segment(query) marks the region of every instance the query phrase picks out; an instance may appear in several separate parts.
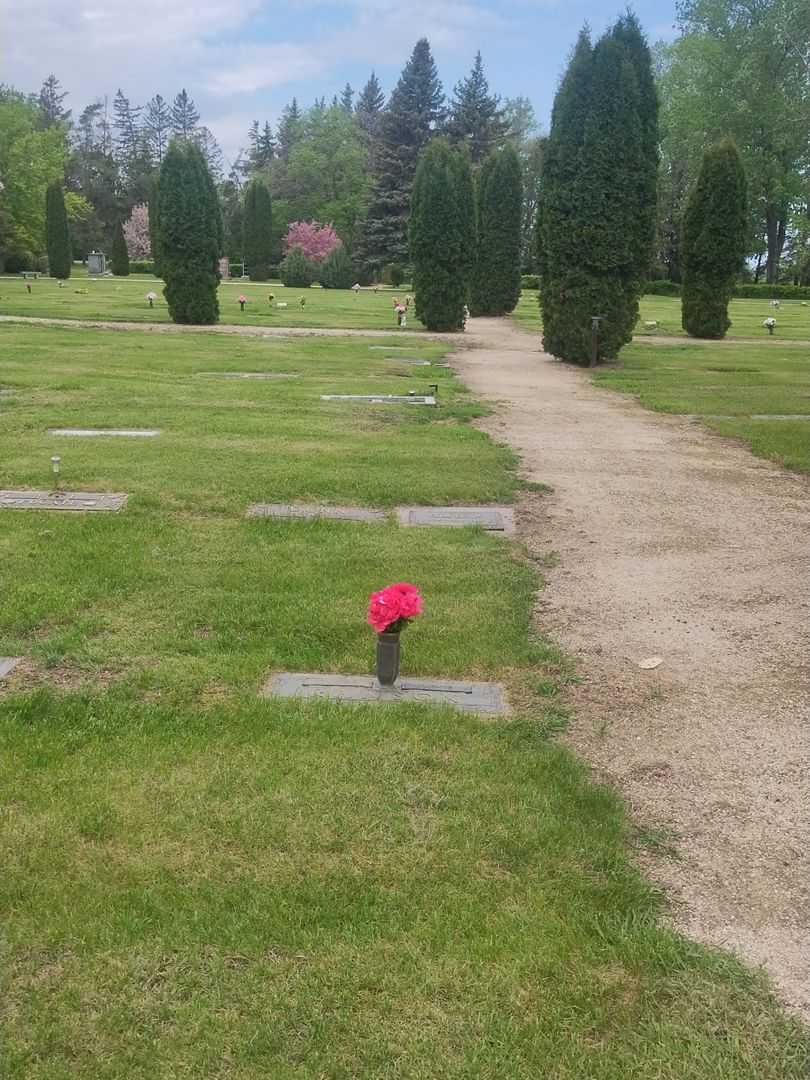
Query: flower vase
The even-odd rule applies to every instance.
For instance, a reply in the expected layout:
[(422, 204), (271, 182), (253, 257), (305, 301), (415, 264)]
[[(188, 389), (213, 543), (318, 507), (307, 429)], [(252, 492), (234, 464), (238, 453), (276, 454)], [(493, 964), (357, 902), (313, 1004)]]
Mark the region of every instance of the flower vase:
[(391, 687), (395, 685), (399, 674), (400, 662), (400, 632), (382, 632), (377, 635), (376, 656), (376, 677), (380, 686)]

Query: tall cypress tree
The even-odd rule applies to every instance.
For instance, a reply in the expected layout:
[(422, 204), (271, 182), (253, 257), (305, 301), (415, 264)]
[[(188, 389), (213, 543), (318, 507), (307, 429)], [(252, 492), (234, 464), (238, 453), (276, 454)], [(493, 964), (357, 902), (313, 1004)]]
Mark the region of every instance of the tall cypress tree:
[(655, 207), (654, 167), (656, 148), (652, 138), (658, 121), (656, 97), (642, 91), (652, 86), (638, 75), (650, 59), (637, 27), (629, 15), (591, 49), (586, 32), (582, 33), (555, 102), (542, 179), (538, 255), (542, 273), (541, 290), (545, 349), (565, 359), (586, 363), (590, 355), (591, 317), (603, 316), (600, 332), (600, 359), (612, 358), (631, 337), (638, 314), (638, 303), (651, 255), (651, 206)]
[(159, 180), (157, 174), (151, 180), (148, 202), (150, 244), (154, 274), (158, 277), (162, 276), (160, 264), (160, 236), (159, 217), (160, 213), (159, 190)]
[(111, 267), (114, 276), (129, 276), (130, 271), (128, 250), (125, 236), (123, 230), (122, 222), (119, 219), (116, 223), (114, 228), (111, 253)]
[(471, 170), (467, 156), (452, 150), (445, 139), (434, 139), (425, 149), (419, 161), (413, 187), (409, 230), (416, 312), (427, 328), (434, 331), (455, 331), (462, 327), (468, 294), (469, 272), (473, 251), (474, 223)]
[(506, 136), (508, 125), (500, 108), (500, 99), (490, 94), (489, 85), (484, 72), (480, 50), (476, 55), (470, 75), (456, 84), (450, 108), (450, 116), (447, 126), (447, 133), (452, 141), (468, 146), (473, 164), (477, 165), (493, 150), (499, 146)]
[(746, 177), (738, 149), (732, 139), (727, 138), (705, 151), (698, 179), (689, 199), (683, 221), (682, 244), (683, 279), (682, 290), (682, 320), (684, 329), (691, 335), (704, 338), (723, 338), (729, 326), (728, 307), (735, 278), (744, 261), (748, 229)]
[(161, 167), (159, 183), (159, 244), (161, 269), (165, 284), (164, 292), (173, 321), (180, 323), (205, 324), (218, 322), (219, 313), (217, 290), (219, 280), (218, 261), (222, 246), (222, 223), (214, 184), (199, 148), (190, 141), (174, 139), (171, 144)]
[(48, 186), (46, 193), (46, 245), (48, 258), (49, 272), (52, 277), (62, 279), (69, 279), (72, 268), (72, 256), (69, 225), (65, 208), (64, 195), (61, 183), (56, 182)]
[(408, 223), (410, 196), (420, 152), (443, 119), (443, 93), (428, 41), (424, 38), (418, 41), (381, 117), (374, 157), (376, 174), (373, 193), (360, 243), (360, 259), (368, 266), (379, 268), (388, 263), (405, 264), (408, 260)]
[(254, 178), (249, 184), (245, 193), (243, 225), (243, 244), (244, 258), (252, 281), (268, 280), (270, 274), (272, 238), (272, 208), (270, 192), (264, 182), (258, 178)]
[(485, 159), (478, 177), (477, 190), (477, 237), (476, 262), (471, 291), (471, 306), (473, 314), (502, 316), (513, 310), (519, 299), (521, 283), (521, 240), (523, 189), (521, 162), (513, 144), (507, 144), (503, 149)]

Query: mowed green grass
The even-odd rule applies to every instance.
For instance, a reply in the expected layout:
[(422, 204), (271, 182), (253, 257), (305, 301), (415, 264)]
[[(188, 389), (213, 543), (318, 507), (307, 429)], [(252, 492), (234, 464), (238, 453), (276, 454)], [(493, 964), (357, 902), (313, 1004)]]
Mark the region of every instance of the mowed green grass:
[[(261, 284), (228, 281), (221, 283), (219, 289), (220, 321), (227, 324), (256, 326), (329, 327), (383, 330), (397, 329), (393, 298), (404, 300), (409, 290), (380, 287), (379, 291), (363, 290), (356, 295), (350, 290), (328, 290), (317, 287), (304, 289), (286, 288), (279, 283)], [(45, 277), (32, 282), (30, 295), (22, 278), (0, 277), (0, 315), (9, 315), (165, 323), (170, 321), (161, 281), (152, 276), (89, 279), (83, 274), (75, 274), (60, 288), (56, 280)], [(411, 307), (407, 317), (407, 330), (423, 330)], [(151, 309), (145, 296), (152, 290), (158, 295)], [(240, 309), (238, 298), (242, 294), (248, 299), (243, 313)], [(300, 306), (300, 297), (305, 297), (305, 307)], [(268, 298), (271, 293), (275, 298), (272, 305)], [(287, 308), (278, 308), (279, 303), (287, 304)]]
[[(798, 301), (781, 301), (779, 310), (771, 309), (768, 299), (733, 299), (729, 308), (729, 316), (732, 322), (727, 338), (759, 338), (771, 345), (778, 345), (779, 341), (810, 341), (810, 302), (804, 305)], [(683, 336), (680, 299), (676, 297), (643, 296), (640, 305), (640, 316), (635, 336)], [(523, 328), (541, 331), (542, 325), (537, 292), (526, 290), (522, 294), (514, 316)], [(777, 325), (772, 337), (762, 325), (767, 317), (774, 317)], [(658, 326), (647, 328), (646, 322), (656, 322)]]
[[(426, 530), (336, 522), (244, 520), (247, 503), (297, 498), (374, 505), (509, 500), (516, 492), (515, 461), (466, 422), (480, 411), (446, 369), (408, 369), (367, 348), (374, 339), (273, 341), (6, 326), (0, 334), (0, 409), (0, 487), (48, 486), (50, 455), (61, 454), (65, 487), (130, 492), (128, 509), (116, 516), (0, 511), (0, 655), (25, 655), (25, 669), (0, 688), (0, 903), (3, 928), (3, 1080), (153, 1080), (172, 1077), (298, 1080), (333, 1078), (569, 1080), (798, 1080), (807, 1074), (807, 1044), (798, 1026), (784, 1016), (763, 982), (729, 956), (688, 943), (662, 926), (659, 900), (630, 862), (632, 833), (618, 801), (547, 735), (565, 721), (557, 693), (572, 671), (557, 649), (529, 632), (536, 574), (517, 548), (474, 530)], [(505, 721), (489, 722), (428, 706), (358, 707), (263, 700), (256, 691), (272, 669), (369, 671), (374, 637), (363, 622), (368, 591), (399, 578), (413, 580), (424, 590), (427, 611), (405, 635), (405, 672), (504, 678), (517, 707)], [(319, 393), (418, 389), (439, 381), (441, 408), (347, 406), (320, 402)], [(162, 427), (155, 441), (56, 439), (47, 427), (82, 426)], [(197, 374), (211, 370), (298, 372), (297, 380), (219, 381)]]

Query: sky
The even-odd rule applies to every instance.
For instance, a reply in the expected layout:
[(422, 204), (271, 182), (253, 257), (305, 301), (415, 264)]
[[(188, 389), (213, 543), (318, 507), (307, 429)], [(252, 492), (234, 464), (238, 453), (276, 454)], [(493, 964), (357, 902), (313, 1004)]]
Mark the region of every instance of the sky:
[[(491, 89), (502, 97), (526, 96), (534, 105), (541, 127), (547, 128), (554, 92), (577, 33), (586, 21), (597, 35), (625, 8), (625, 0), (391, 0), (196, 0), (24, 0), (0, 0), (0, 81), (27, 92), (34, 92), (52, 71), (70, 94), (65, 103), (77, 115), (87, 103), (121, 89), (137, 105), (158, 92), (170, 100), (184, 86), (196, 101), (202, 120), (218, 139), (229, 163), (246, 143), (246, 132), (252, 120), (276, 122), (283, 107), (294, 95), (305, 107), (322, 95), (329, 100), (348, 82), (359, 90), (374, 68), (386, 92), (392, 88), (418, 37), (428, 36), (446, 92), (469, 71), (476, 51), (481, 50)], [(674, 37), (674, 0), (635, 0), (634, 8), (651, 42)]]

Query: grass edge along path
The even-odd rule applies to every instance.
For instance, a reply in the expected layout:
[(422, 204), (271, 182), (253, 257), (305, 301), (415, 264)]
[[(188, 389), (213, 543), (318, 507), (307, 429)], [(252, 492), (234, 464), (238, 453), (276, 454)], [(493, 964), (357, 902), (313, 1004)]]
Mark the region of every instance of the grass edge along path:
[[(57, 419), (130, 425), (133, 412), (166, 432), (150, 446), (79, 442), (63, 452), (77, 484), (134, 490), (127, 513), (103, 518), (20, 513), (2, 517), (2, 564), (12, 585), (0, 598), (1, 632), (37, 654), (51, 680), (10, 682), (0, 693), (3, 991), (4, 1080), (143, 1080), (181, 1075), (234, 1078), (385, 1077), (402, 1080), (472, 1078), (800, 1080), (808, 1051), (799, 1026), (784, 1016), (761, 975), (677, 936), (661, 923), (661, 900), (631, 863), (633, 832), (616, 795), (594, 783), (585, 766), (547, 736), (566, 719), (555, 699), (571, 667), (551, 645), (528, 634), (535, 574), (517, 547), (471, 530), (410, 530), (336, 522), (247, 522), (239, 514), (258, 486), (288, 482), (334, 499), (401, 502), (407, 462), (395, 463), (399, 445), (422, 448), (416, 461), (441, 502), (459, 482), (450, 455), (460, 446), (481, 496), (510, 487), (513, 460), (465, 422), (481, 412), (447, 372), (437, 414), (331, 408), (315, 401), (322, 380), (415, 386), (422, 374), (390, 371), (367, 349), (311, 339), (283, 345), (203, 336), (165, 339), (157, 356), (142, 336), (18, 328), (0, 363), (0, 376), (22, 399), (2, 413), (0, 462), (15, 477), (33, 476), (51, 446), (43, 432)], [(387, 576), (417, 579), (430, 607), (404, 644), (413, 671), (501, 675), (518, 691), (516, 715), (495, 724), (428, 707), (379, 708), (259, 700), (255, 692), (268, 667), (354, 669), (368, 663), (373, 645), (359, 601)], [(296, 380), (218, 386), (186, 376), (218, 364), (225, 370), (298, 370)]]

